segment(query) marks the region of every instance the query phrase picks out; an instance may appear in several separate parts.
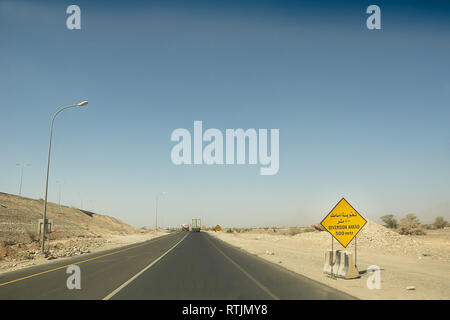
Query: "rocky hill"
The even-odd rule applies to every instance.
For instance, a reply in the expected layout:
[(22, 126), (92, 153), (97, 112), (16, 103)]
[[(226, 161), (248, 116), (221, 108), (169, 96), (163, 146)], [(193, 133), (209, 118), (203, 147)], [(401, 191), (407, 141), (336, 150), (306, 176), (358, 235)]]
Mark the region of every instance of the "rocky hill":
[[(65, 239), (75, 237), (101, 237), (113, 235), (127, 235), (141, 232), (140, 229), (131, 226), (115, 218), (104, 215), (94, 213), (52, 203), (49, 202), (47, 208), (47, 218), (53, 220), (53, 228), (56, 232), (51, 235), (52, 239)], [(22, 243), (28, 243), (34, 241), (38, 236), (38, 220), (42, 218), (44, 203), (42, 199), (37, 200), (4, 193), (0, 193), (0, 242), (5, 242), (9, 244)]]

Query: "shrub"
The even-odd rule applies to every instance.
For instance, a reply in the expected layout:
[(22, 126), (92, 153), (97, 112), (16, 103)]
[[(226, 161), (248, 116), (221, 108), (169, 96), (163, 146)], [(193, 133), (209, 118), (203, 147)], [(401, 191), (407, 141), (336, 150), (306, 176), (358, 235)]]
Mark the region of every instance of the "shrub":
[(228, 228), (226, 231), (226, 233), (233, 233), (233, 229), (232, 228)]
[(423, 228), (427, 230), (433, 230), (437, 228), (432, 224), (423, 224), (421, 225), (422, 227)]
[(34, 258), (34, 257), (31, 253), (27, 251), (24, 251), (20, 253), (20, 257), (23, 259), (30, 260)]
[(38, 232), (30, 230), (26, 230), (26, 233), (28, 237), (31, 242), (35, 242), (39, 241), (39, 236)]
[(442, 229), (449, 223), (441, 216), (439, 217), (437, 217), (433, 224), (436, 229)]
[(291, 227), (290, 229), (289, 227), (288, 234), (288, 235), (293, 236), (295, 235), (303, 232), (301, 228)]
[(399, 232), (400, 234), (405, 235), (426, 235), (426, 233), (423, 229), (419, 228), (412, 228), (404, 227), (400, 227)]
[(398, 224), (398, 222), (394, 217), (394, 215), (390, 214), (389, 215), (385, 215), (379, 218), (383, 221), (385, 225), (384, 226), (388, 228), (393, 229), (397, 228)]
[(422, 229), (420, 227), (420, 222), (418, 218), (413, 214), (407, 214), (405, 218), (401, 219), (399, 225), (399, 233), (403, 235), (424, 235), (427, 233)]

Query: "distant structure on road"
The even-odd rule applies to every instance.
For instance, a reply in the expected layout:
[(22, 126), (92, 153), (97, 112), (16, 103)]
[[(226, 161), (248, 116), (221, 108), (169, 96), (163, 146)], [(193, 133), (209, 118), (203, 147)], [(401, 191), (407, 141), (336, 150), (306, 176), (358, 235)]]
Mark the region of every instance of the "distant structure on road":
[(196, 232), (200, 232), (201, 228), (201, 220), (197, 218), (193, 219), (192, 218), (191, 231)]

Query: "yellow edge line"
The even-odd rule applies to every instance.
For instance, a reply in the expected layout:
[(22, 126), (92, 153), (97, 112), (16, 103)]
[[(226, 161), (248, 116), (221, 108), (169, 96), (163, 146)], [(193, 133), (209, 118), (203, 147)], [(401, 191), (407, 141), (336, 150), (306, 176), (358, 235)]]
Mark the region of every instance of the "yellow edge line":
[[(40, 275), (65, 268), (71, 265), (78, 265), (83, 263), (101, 258), (115, 254), (133, 249), (139, 247), (149, 244), (148, 242), (141, 244), (128, 248), (116, 251), (110, 253), (95, 257), (80, 261), (75, 263), (69, 264), (55, 268), (44, 271), (27, 276), (13, 280), (3, 283), (0, 284), (0, 287), (9, 284), (13, 283)], [(164, 236), (159, 236), (159, 237), (152, 239), (148, 241), (156, 240), (152, 242), (155, 242), (161, 240)]]
[(221, 250), (215, 245), (213, 243), (209, 238), (208, 240), (209, 234), (206, 238), (215, 249), (216, 249), (227, 259), (238, 269), (259, 287), (270, 296), (275, 300), (281, 300), (267, 288), (253, 277), (244, 269), (234, 261)]

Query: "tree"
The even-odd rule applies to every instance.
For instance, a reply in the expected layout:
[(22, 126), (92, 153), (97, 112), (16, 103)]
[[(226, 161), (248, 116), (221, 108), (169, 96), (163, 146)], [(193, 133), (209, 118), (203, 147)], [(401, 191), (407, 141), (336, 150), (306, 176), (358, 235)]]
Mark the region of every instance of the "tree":
[(424, 230), (420, 228), (420, 222), (416, 215), (410, 213), (405, 216), (405, 218), (402, 218), (399, 223), (399, 233), (405, 235), (422, 235), (426, 234)]
[(394, 215), (390, 214), (389, 215), (385, 215), (379, 218), (384, 222), (385, 225), (384, 226), (388, 228), (393, 229), (397, 228), (398, 224), (398, 222), (394, 217)]
[(441, 216), (439, 218), (438, 216), (433, 224), (437, 229), (442, 229), (446, 226), (448, 222)]

